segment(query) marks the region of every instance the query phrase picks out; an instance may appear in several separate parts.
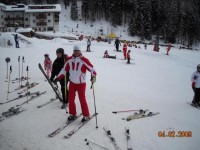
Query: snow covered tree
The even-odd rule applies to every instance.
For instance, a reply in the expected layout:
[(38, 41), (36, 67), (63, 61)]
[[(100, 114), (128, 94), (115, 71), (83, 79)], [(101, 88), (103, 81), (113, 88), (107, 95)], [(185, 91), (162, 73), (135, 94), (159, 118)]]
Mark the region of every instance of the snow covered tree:
[(78, 11), (77, 0), (73, 0), (72, 2), (71, 9), (71, 19), (73, 20), (77, 20), (78, 18)]
[(89, 20), (89, 0), (84, 0), (83, 2), (82, 0), (81, 13), (82, 11), (82, 16), (85, 20), (85, 25), (88, 18)]

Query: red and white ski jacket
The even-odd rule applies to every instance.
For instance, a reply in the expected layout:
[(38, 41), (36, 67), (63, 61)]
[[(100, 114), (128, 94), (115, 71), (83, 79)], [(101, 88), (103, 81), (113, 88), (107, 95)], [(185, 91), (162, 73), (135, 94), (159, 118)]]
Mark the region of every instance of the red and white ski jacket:
[(93, 76), (96, 76), (96, 72), (89, 60), (83, 56), (76, 57), (72, 56), (70, 56), (65, 64), (63, 69), (62, 69), (58, 75), (58, 80), (61, 80), (64, 76), (65, 73), (69, 71), (70, 77), (69, 76), (70, 81), (76, 84), (78, 84), (85, 83), (86, 81), (86, 70), (90, 71)]
[(192, 75), (191, 80), (193, 85), (192, 86), (196, 88), (200, 88), (200, 73), (197, 71), (195, 71)]
[(44, 61), (44, 66), (45, 70), (48, 69), (52, 69), (52, 62), (50, 58), (46, 58)]

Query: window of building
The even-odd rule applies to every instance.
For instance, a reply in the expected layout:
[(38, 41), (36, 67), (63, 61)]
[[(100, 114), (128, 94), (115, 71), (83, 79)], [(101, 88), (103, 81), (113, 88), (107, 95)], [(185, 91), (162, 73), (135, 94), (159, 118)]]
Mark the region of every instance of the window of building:
[(48, 16), (50, 16), (50, 13), (48, 13)]
[(2, 21), (2, 25), (4, 25), (4, 23)]
[(43, 31), (46, 31), (46, 28), (43, 28)]
[(35, 20), (33, 20), (33, 23), (35, 23)]
[(28, 18), (25, 18), (25, 21), (28, 21)]
[(33, 13), (33, 16), (35, 16), (35, 13)]
[(48, 27), (47, 30), (49, 31), (53, 31), (53, 27)]
[(2, 20), (3, 19), (3, 15), (1, 15)]
[(49, 24), (51, 21), (52, 20), (48, 20)]

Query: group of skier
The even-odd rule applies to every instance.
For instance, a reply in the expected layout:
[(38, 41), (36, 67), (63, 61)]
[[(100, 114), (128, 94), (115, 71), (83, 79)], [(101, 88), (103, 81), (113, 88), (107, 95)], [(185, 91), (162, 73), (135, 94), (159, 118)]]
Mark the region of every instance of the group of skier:
[[(96, 72), (91, 63), (87, 58), (82, 55), (80, 47), (76, 44), (73, 48), (73, 55), (68, 57), (64, 52), (64, 49), (60, 48), (57, 49), (56, 52), (57, 57), (53, 63), (53, 65), (52, 66), (52, 62), (47, 54), (45, 54), (44, 67), (47, 71), (47, 75), (49, 76), (48, 71), (49, 73), (48, 68), (51, 72), (51, 75), (50, 80), (56, 84), (59, 80), (61, 87), (63, 102), (62, 109), (66, 108), (68, 104), (69, 106), (69, 114), (68, 121), (72, 121), (76, 119), (76, 110), (75, 99), (76, 93), (77, 91), (82, 111), (83, 117), (81, 121), (84, 122), (88, 120), (90, 116), (85, 94), (86, 88), (86, 73), (87, 69), (91, 74), (91, 78), (92, 86), (96, 80)], [(68, 84), (69, 81), (69, 86)]]

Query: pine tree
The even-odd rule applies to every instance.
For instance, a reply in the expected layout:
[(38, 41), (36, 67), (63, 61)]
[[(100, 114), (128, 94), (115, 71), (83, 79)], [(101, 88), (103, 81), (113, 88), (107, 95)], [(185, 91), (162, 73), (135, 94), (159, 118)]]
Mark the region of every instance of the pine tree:
[(82, 11), (82, 16), (85, 20), (85, 25), (88, 18), (89, 20), (89, 0), (84, 0), (83, 2), (82, 0), (81, 13)]
[(78, 18), (78, 11), (77, 0), (73, 0), (72, 2), (71, 9), (71, 19), (76, 21)]

